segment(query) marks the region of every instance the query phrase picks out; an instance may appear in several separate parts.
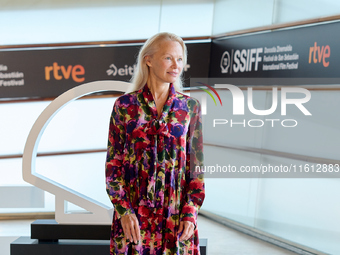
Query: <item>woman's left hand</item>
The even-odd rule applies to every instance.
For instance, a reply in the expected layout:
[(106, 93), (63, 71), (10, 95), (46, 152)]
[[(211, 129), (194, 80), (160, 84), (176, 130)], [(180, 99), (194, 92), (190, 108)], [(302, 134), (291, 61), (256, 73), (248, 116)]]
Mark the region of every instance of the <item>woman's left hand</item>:
[[(194, 231), (194, 224), (192, 222), (188, 221), (181, 221), (180, 224), (179, 229), (179, 233), (181, 233), (182, 232), (182, 234), (179, 240), (180, 241), (188, 240), (193, 235)], [(181, 231), (183, 230), (183, 232)]]

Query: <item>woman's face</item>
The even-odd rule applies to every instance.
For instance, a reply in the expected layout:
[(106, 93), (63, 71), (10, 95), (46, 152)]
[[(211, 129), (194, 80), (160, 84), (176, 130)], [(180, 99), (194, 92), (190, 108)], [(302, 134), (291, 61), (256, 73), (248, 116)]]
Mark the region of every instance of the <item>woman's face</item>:
[(163, 83), (174, 83), (178, 77), (181, 73), (183, 68), (183, 50), (181, 45), (176, 41), (172, 41), (166, 40), (168, 41), (162, 41), (158, 44), (156, 52), (151, 56), (146, 56), (146, 63), (149, 67), (150, 80), (156, 82), (156, 84)]

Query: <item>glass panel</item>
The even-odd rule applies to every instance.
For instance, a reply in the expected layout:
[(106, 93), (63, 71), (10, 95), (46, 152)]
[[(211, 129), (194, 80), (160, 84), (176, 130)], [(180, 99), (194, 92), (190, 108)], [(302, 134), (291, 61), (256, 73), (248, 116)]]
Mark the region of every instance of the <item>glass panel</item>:
[[(21, 158), (19, 159), (4, 159), (0, 160), (0, 186), (32, 186), (25, 182), (22, 177), (22, 162)], [(47, 192), (44, 192), (45, 199), (43, 208), (0, 208), (0, 213), (16, 213), (37, 212), (55, 212), (55, 206), (54, 195)], [(34, 200), (34, 196), (30, 199)], [(5, 200), (6, 198), (1, 197)]]
[[(102, 99), (85, 99), (74, 101), (62, 109), (52, 120), (42, 136), (40, 145), (38, 149), (38, 153), (47, 152), (58, 152), (78, 150), (106, 149), (107, 143), (109, 121), (115, 98), (106, 98)], [(37, 172), (49, 178), (54, 179), (67, 186), (91, 197), (103, 203), (110, 205), (105, 189), (105, 182), (104, 178), (105, 168), (105, 152), (101, 153), (83, 154), (67, 156), (47, 157), (38, 157), (36, 162)], [(6, 123), (0, 126), (0, 156), (6, 155), (22, 154), (28, 134), (36, 119), (39, 115), (50, 102), (30, 102), (28, 103), (22, 103), (0, 104), (0, 113), (1, 119), (6, 120)], [(4, 159), (0, 160), (0, 185), (5, 186), (10, 186), (30, 185), (22, 179), (22, 161), (19, 157), (18, 159)], [(46, 192), (45, 199), (45, 208), (34, 209), (26, 208), (1, 208), (0, 213), (11, 212), (54, 211), (54, 197)], [(91, 182), (87, 183), (82, 178)], [(65, 176), (72, 176), (66, 179)], [(67, 182), (72, 180), (72, 184)]]
[[(202, 209), (206, 210), (250, 226), (254, 226), (254, 218), (256, 214), (257, 184), (258, 180), (255, 178), (232, 178), (228, 177), (228, 173), (211, 173), (205, 173), (206, 191), (206, 197)], [(242, 165), (258, 165), (260, 161), (260, 155), (254, 153), (244, 152), (240, 152), (240, 151), (205, 145), (204, 148), (204, 163), (205, 167), (214, 166), (230, 166), (239, 168)]]
[(76, 42), (99, 41), (131, 40), (148, 38), (160, 31), (166, 31), (173, 32), (183, 37), (196, 36), (211, 36), (214, 1), (210, 0), (163, 1), (147, 0), (149, 1), (118, 1), (102, 3), (95, 5), (87, 3), (67, 4), (58, 3), (54, 4), (41, 2), (33, 3), (24, 9), (15, 5), (9, 7), (0, 11), (0, 24), (6, 24), (1, 31), (3, 35), (0, 39), (0, 45)]
[(217, 35), (223, 33), (240, 30), (263, 26), (272, 24), (272, 20), (273, 4), (274, 0), (259, 0), (255, 1), (251, 0), (217, 0), (215, 3), (213, 21), (213, 35)]
[[(267, 149), (317, 157), (333, 159), (335, 160), (339, 159), (340, 138), (339, 134), (340, 118), (334, 117), (336, 116), (335, 109), (339, 109), (340, 105), (339, 103), (340, 91), (320, 91), (310, 90), (311, 98), (309, 102), (303, 104), (306, 109), (313, 115), (311, 116), (306, 116), (294, 105), (287, 105), (287, 115), (283, 117), (279, 111), (275, 112), (269, 117), (273, 119), (295, 119), (298, 123), (296, 127), (292, 128), (286, 128), (279, 125), (275, 128), (271, 128), (266, 126), (264, 131), (266, 135), (263, 139), (263, 146)], [(300, 96), (290, 92), (287, 98), (297, 98)], [(281, 97), (281, 93), (279, 92), (277, 97)]]
[(30, 184), (27, 183), (23, 180), (22, 175), (22, 160), (21, 158), (19, 159), (4, 159), (0, 160), (0, 186), (25, 186), (25, 185), (29, 186)]
[(334, 15), (338, 15), (340, 8), (340, 2), (337, 0), (298, 0), (300, 1), (292, 0), (276, 0), (276, 5), (274, 15), (273, 23), (276, 24), (297, 21), (303, 20)]
[[(45, 130), (40, 142), (38, 152), (48, 152), (93, 149), (101, 149), (106, 147), (108, 131), (109, 120), (115, 98), (107, 98), (105, 99), (84, 99), (75, 101), (69, 104), (61, 110), (51, 121)], [(29, 103), (22, 103), (0, 104), (0, 118), (7, 121), (0, 125), (0, 155), (22, 154), (28, 134), (37, 118), (50, 102), (31, 102)]]
[[(340, 106), (340, 90), (323, 90), (321, 85), (317, 91), (315, 86), (311, 93), (311, 99), (303, 105), (313, 116), (306, 116), (294, 105), (287, 105), (287, 115), (281, 115), (281, 99), (280, 89), (278, 95), (279, 103), (276, 111), (269, 116), (256, 116), (246, 111), (242, 119), (295, 119), (299, 124), (293, 128), (283, 127), (278, 121), (273, 129), (269, 124), (259, 128), (251, 128), (240, 125), (230, 126), (230, 118), (237, 119), (232, 113), (232, 100), (229, 91), (217, 90), (223, 101), (223, 110), (217, 111), (212, 99), (207, 96), (207, 114), (204, 118), (204, 141), (212, 145), (204, 145), (205, 166), (214, 165), (232, 165), (237, 169), (241, 166), (286, 166), (292, 164), (298, 172), (308, 166), (310, 175), (318, 178), (285, 178), (281, 173), (275, 174), (274, 178), (263, 178), (245, 179), (229, 178), (227, 173), (220, 174), (218, 178), (212, 179), (217, 174), (211, 175), (206, 172), (206, 198), (203, 209), (259, 229), (291, 241), (299, 243), (330, 254), (336, 254), (340, 253), (340, 247), (336, 241), (340, 236), (339, 228), (340, 224), (336, 217), (340, 212), (340, 205), (335, 202), (340, 191), (339, 165), (326, 165), (326, 169), (335, 169), (332, 173), (322, 176), (327, 178), (320, 178), (316, 170), (318, 165), (309, 161), (288, 159), (284, 157), (277, 157), (242, 151), (235, 149), (226, 149), (214, 146), (215, 143), (238, 148), (249, 147), (321, 158), (339, 160), (339, 138), (340, 120), (337, 116), (337, 110)], [(272, 94), (270, 90), (253, 90), (253, 97), (254, 107), (259, 110), (270, 109), (272, 102)], [(222, 117), (228, 120), (228, 124), (213, 128), (213, 120)], [(289, 93), (288, 98), (303, 98), (302, 94)], [(201, 99), (202, 93), (191, 92), (191, 96)], [(243, 90), (245, 97), (248, 91)]]
[(171, 1), (167, 0), (162, 2), (162, 9), (160, 27), (160, 32), (164, 31), (173, 32), (179, 35), (184, 37), (205, 36), (210, 36), (212, 32), (212, 25), (214, 5), (213, 1), (209, 0), (181, 1)]
[(31, 103), (18, 103), (0, 104), (0, 117), (1, 121), (0, 128), (0, 155), (22, 154), (27, 137), (34, 123), (40, 114), (46, 107), (50, 102), (33, 102)]
[[(105, 173), (106, 151), (101, 153), (96, 153), (60, 156), (38, 157), (36, 164), (36, 169), (37, 173), (43, 176), (67, 187), (108, 206), (112, 206), (111, 202), (106, 192), (105, 179)], [(70, 206), (70, 210), (74, 207)]]
[[(134, 1), (127, 4), (125, 0), (123, 4), (118, 2), (105, 7), (86, 7), (78, 6), (75, 8), (60, 8), (50, 9), (46, 7), (42, 9), (14, 10), (0, 11), (0, 24), (6, 24), (3, 28), (0, 40), (0, 45), (17, 44), (28, 44), (47, 43), (70, 42), (97, 41), (120, 40), (130, 40), (147, 38), (158, 32), (159, 26), (160, 1)], [(139, 29), (142, 27), (148, 29)]]
[[(292, 179), (276, 178), (274, 179), (261, 179), (257, 205), (257, 215), (255, 223), (257, 228), (288, 240), (308, 246), (329, 254), (339, 254), (340, 250), (339, 244), (336, 240), (340, 239), (340, 224), (338, 217), (340, 210), (340, 206), (337, 202), (340, 189), (340, 181), (338, 178), (334, 179), (315, 179)], [(275, 162), (273, 157), (266, 157), (271, 163)], [(295, 162), (300, 164), (306, 162)]]
[(110, 117), (115, 99), (113, 98), (108, 98), (104, 99), (85, 99), (74, 101), (69, 104), (59, 111), (46, 128), (40, 142), (38, 152), (49, 152), (92, 149), (105, 149), (107, 145), (108, 130)]

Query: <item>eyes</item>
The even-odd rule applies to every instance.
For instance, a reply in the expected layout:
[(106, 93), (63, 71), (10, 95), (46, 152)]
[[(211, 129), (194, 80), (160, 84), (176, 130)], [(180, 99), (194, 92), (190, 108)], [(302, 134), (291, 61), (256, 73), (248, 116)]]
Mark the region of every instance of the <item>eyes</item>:
[[(168, 56), (166, 57), (165, 58), (165, 59), (170, 61), (171, 59), (172, 61), (172, 57)], [(181, 61), (180, 62), (184, 60), (182, 58), (178, 58), (177, 61)]]

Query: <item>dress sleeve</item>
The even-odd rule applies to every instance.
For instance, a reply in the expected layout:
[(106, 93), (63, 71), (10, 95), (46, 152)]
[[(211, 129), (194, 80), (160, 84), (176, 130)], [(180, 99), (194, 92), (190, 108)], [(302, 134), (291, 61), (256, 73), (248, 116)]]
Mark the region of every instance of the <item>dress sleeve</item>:
[(184, 193), (184, 201), (180, 217), (182, 221), (191, 221), (196, 227), (198, 212), (203, 203), (205, 196), (204, 178), (202, 169), (203, 167), (203, 146), (202, 123), (201, 109), (200, 105), (198, 101), (193, 99), (190, 106), (191, 110), (191, 117), (190, 124), (187, 137), (186, 166), (185, 182)]
[(124, 147), (126, 134), (125, 130), (124, 121), (124, 115), (125, 109), (119, 106), (119, 98), (115, 102), (110, 120), (108, 140), (107, 154), (106, 165), (106, 189), (110, 199), (113, 204), (118, 217), (119, 218), (125, 215), (134, 213), (131, 203), (130, 204), (128, 193), (126, 189), (125, 176), (125, 171), (123, 166), (124, 152)]

